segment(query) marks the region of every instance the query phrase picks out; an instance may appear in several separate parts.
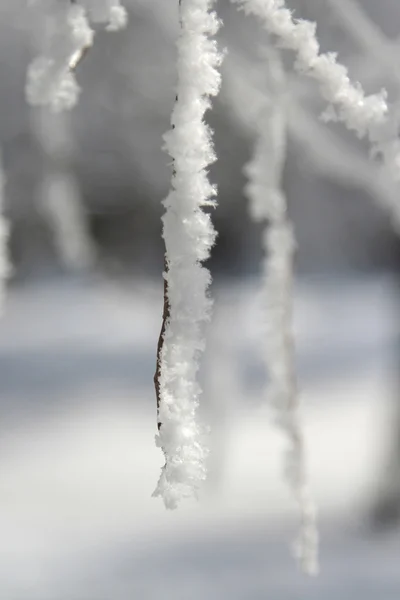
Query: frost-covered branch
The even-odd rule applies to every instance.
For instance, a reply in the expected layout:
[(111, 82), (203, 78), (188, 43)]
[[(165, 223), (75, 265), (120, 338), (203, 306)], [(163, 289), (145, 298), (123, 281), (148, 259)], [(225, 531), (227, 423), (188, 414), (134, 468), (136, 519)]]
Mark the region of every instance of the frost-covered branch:
[(364, 190), (368, 194), (372, 194), (375, 204), (388, 210), (392, 217), (395, 226), (400, 224), (400, 214), (399, 191), (395, 179), (389, 175), (385, 169), (365, 158), (353, 147), (335, 133), (316, 120), (314, 116), (298, 104), (290, 103), (288, 125), (291, 137), (299, 142), (312, 163), (312, 169), (328, 177), (333, 178)]
[[(350, 79), (346, 67), (337, 62), (335, 53), (321, 53), (319, 43), (316, 37), (316, 24), (302, 19), (295, 20), (290, 10), (285, 7), (285, 0), (231, 0), (247, 13), (259, 17), (266, 31), (278, 38), (279, 46), (294, 51), (297, 56), (295, 63), (296, 70), (307, 75), (318, 82), (323, 97), (330, 103), (322, 118), (326, 121), (342, 121), (348, 129), (356, 132), (359, 137), (367, 137), (371, 145), (371, 155), (380, 158), (386, 175), (396, 181), (400, 181), (400, 141), (397, 135), (399, 120), (400, 107), (396, 104), (389, 110), (386, 100), (386, 93), (383, 89), (379, 94), (366, 96), (359, 83), (353, 84)], [(400, 229), (400, 214), (398, 202), (388, 205), (393, 217), (395, 228)]]
[(158, 419), (160, 426), (156, 444), (164, 450), (165, 462), (155, 494), (162, 497), (167, 508), (175, 508), (182, 498), (195, 496), (206, 474), (205, 461), (208, 452), (201, 442), (201, 431), (196, 415), (201, 391), (197, 379), (200, 355), (204, 347), (204, 325), (210, 316), (211, 302), (207, 292), (211, 277), (208, 271), (201, 263), (207, 259), (215, 239), (215, 234), (209, 214), (203, 211), (203, 207), (215, 205), (216, 188), (209, 182), (206, 168), (215, 160), (212, 142), (212, 134), (203, 117), (210, 106), (210, 97), (218, 94), (220, 83), (219, 67), (221, 60), (214, 37), (220, 24), (212, 8), (215, 0), (183, 0), (180, 4), (180, 33), (177, 43), (177, 68), (178, 72), (177, 97), (172, 115), (172, 128), (165, 136), (166, 148), (173, 160), (172, 189), (164, 202), (163, 233), (166, 249), (166, 269), (164, 275), (166, 283), (168, 311), (158, 357), (160, 362)]
[(48, 106), (55, 112), (72, 108), (78, 100), (80, 89), (75, 76), (75, 70), (82, 59), (93, 43), (94, 33), (89, 23), (89, 19), (95, 22), (106, 22), (108, 30), (113, 31), (125, 26), (127, 20), (126, 12), (120, 4), (119, 0), (83, 0), (79, 2), (75, 0), (66, 1), (54, 0), (33, 0), (33, 7), (38, 28), (36, 36), (41, 45), (41, 51), (38, 57), (33, 60), (28, 69), (26, 85), (26, 96), (29, 103), (34, 106)]
[(278, 38), (279, 46), (294, 51), (297, 56), (295, 63), (296, 70), (305, 74), (318, 82), (323, 96), (330, 104), (330, 108), (325, 114), (326, 119), (338, 120), (344, 123), (348, 129), (355, 131), (361, 137), (368, 136), (373, 145), (379, 140), (379, 127), (385, 120), (387, 112), (386, 93), (383, 91), (378, 94), (366, 96), (359, 84), (353, 84), (348, 75), (346, 67), (337, 62), (336, 53), (322, 53), (316, 35), (316, 24), (307, 20), (299, 19), (295, 20), (290, 10), (286, 8), (284, 0), (231, 0), (236, 4), (247, 14), (252, 14), (259, 18), (267, 31)]
[(107, 23), (106, 27), (107, 31), (117, 31), (123, 28), (127, 25), (127, 11), (121, 4), (120, 0), (79, 0), (81, 5), (84, 6), (88, 14), (90, 21), (94, 23)]
[[(380, 30), (368, 17), (356, 1), (352, 0), (328, 0), (336, 16), (341, 20), (342, 24), (367, 54), (369, 64), (372, 58), (377, 62), (381, 70), (390, 74), (397, 85), (397, 101), (389, 105), (386, 119), (378, 129), (376, 133), (376, 143), (373, 149), (373, 154), (380, 155), (383, 160), (383, 175), (398, 182), (400, 178), (400, 145), (398, 137), (400, 122), (400, 101), (399, 97), (400, 85), (400, 73), (397, 62), (393, 60), (394, 51), (393, 44), (388, 41)], [(400, 227), (400, 205), (397, 199), (394, 204), (390, 202), (389, 206), (394, 216), (394, 225), (398, 231)]]
[(292, 332), (293, 310), (293, 261), (295, 242), (291, 223), (288, 218), (286, 198), (280, 185), (286, 156), (286, 121), (281, 93), (282, 73), (276, 55), (271, 54), (269, 63), (271, 95), (264, 95), (265, 101), (258, 117), (258, 136), (253, 158), (244, 168), (249, 181), (245, 189), (250, 202), (250, 211), (254, 219), (267, 225), (263, 233), (263, 246), (264, 252), (262, 305), (265, 310), (264, 329), (264, 339), (269, 380), (269, 399), (276, 411), (278, 425), (282, 428), (289, 442), (285, 464), (285, 476), (299, 506), (301, 517), (301, 528), (297, 551), (303, 567), (308, 573), (315, 573), (317, 569), (318, 537), (315, 508), (310, 495), (305, 471), (304, 448), (299, 412), (299, 398), (295, 362), (295, 344)]

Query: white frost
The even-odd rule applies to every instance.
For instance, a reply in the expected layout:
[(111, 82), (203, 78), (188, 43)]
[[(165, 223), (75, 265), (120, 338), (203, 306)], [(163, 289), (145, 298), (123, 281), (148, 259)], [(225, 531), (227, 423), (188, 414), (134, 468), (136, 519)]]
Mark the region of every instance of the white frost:
[(0, 312), (3, 311), (4, 300), (6, 292), (6, 286), (7, 280), (12, 271), (9, 259), (8, 247), (9, 233), (9, 224), (4, 215), (5, 193), (5, 179), (1, 156), (0, 157)]
[(74, 74), (74, 69), (83, 54), (93, 43), (93, 32), (89, 25), (84, 8), (78, 4), (61, 3), (56, 0), (42, 0), (34, 4), (38, 12), (40, 31), (36, 32), (42, 46), (41, 53), (31, 64), (28, 69), (26, 85), (26, 96), (29, 103), (34, 106), (48, 106), (55, 112), (72, 108), (78, 100), (80, 89)]
[(172, 128), (165, 136), (166, 148), (173, 160), (172, 188), (164, 203), (166, 210), (163, 220), (163, 235), (166, 247), (167, 270), (164, 275), (167, 282), (170, 313), (166, 328), (161, 356), (160, 399), (159, 419), (161, 426), (156, 442), (164, 451), (166, 462), (154, 495), (162, 497), (167, 508), (175, 508), (182, 498), (195, 496), (206, 474), (205, 461), (208, 452), (201, 442), (201, 429), (197, 421), (196, 414), (201, 391), (197, 379), (200, 355), (204, 348), (203, 326), (210, 316), (211, 302), (207, 292), (211, 280), (209, 271), (200, 264), (208, 257), (215, 238), (215, 232), (209, 215), (203, 211), (203, 206), (214, 205), (216, 190), (209, 182), (206, 169), (215, 159), (212, 143), (212, 132), (204, 121), (205, 112), (210, 106), (210, 97), (218, 94), (220, 83), (219, 66), (222, 60), (214, 39), (220, 23), (212, 10), (213, 0), (183, 0), (180, 9), (181, 30), (177, 43), (177, 66), (178, 72), (177, 97), (172, 116)]
[(292, 226), (288, 218), (286, 198), (281, 187), (281, 181), (286, 155), (286, 125), (284, 111), (285, 105), (282, 92), (282, 72), (277, 56), (271, 51), (269, 63), (269, 75), (270, 93), (265, 95), (265, 101), (257, 120), (259, 132), (253, 158), (244, 168), (249, 180), (245, 190), (250, 202), (250, 211), (255, 221), (269, 223), (263, 233), (263, 247), (265, 255), (263, 265), (263, 286), (261, 302), (265, 316), (262, 327), (266, 361), (269, 377), (268, 397), (276, 412), (277, 423), (287, 438), (289, 446), (285, 458), (285, 478), (299, 506), (301, 517), (301, 527), (299, 539), (296, 545), (296, 553), (305, 571), (314, 574), (318, 568), (318, 534), (316, 524), (316, 511), (309, 491), (305, 468), (303, 436), (299, 413), (300, 409), (295, 360), (295, 344), (292, 331), (293, 323), (293, 262), (295, 242)]
[(53, 0), (35, 0), (32, 4), (35, 10), (39, 29), (36, 33), (37, 40), (41, 47), (41, 53), (28, 67), (26, 86), (26, 96), (29, 103), (34, 106), (48, 106), (55, 112), (73, 108), (77, 103), (80, 91), (74, 71), (87, 50), (93, 45), (94, 32), (88, 21), (106, 23), (107, 31), (116, 31), (126, 26), (127, 22), (127, 12), (118, 0), (83, 0), (76, 2)]

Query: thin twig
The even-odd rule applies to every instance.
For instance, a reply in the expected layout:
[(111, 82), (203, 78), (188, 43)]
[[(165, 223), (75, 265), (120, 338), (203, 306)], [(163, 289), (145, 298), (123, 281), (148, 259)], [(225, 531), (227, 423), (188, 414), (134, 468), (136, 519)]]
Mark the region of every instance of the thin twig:
[[(75, 72), (76, 69), (87, 54), (88, 50), (90, 49), (91, 45), (88, 45), (83, 48), (75, 53), (70, 59), (68, 66), (70, 72)], [(70, 0), (70, 3), (73, 5), (77, 4), (76, 0)]]

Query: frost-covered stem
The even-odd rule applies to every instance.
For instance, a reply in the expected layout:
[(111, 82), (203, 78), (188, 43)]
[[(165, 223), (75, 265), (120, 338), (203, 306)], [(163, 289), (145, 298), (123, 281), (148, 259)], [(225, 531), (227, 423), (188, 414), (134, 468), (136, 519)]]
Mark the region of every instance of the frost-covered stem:
[[(157, 405), (157, 424), (158, 430), (160, 430), (161, 424), (159, 416), (161, 399), (161, 380), (162, 358), (164, 339), (166, 328), (170, 315), (170, 308), (169, 304), (167, 279), (166, 275), (168, 271), (168, 266), (167, 255), (164, 253), (164, 270), (163, 277), (164, 281), (163, 288), (163, 303), (162, 324), (157, 346), (157, 350), (156, 369), (154, 377), (154, 381)], [(177, 175), (173, 161), (173, 167), (172, 174), (173, 178)], [(182, 0), (178, 0), (179, 12), (180, 13)], [(175, 98), (175, 103), (178, 103), (178, 94)], [(172, 122), (172, 129), (175, 129), (175, 124)], [(182, 27), (182, 22), (180, 18), (180, 27)]]
[(173, 160), (172, 189), (164, 202), (163, 233), (166, 249), (166, 269), (164, 273), (168, 304), (159, 356), (159, 433), (155, 440), (165, 453), (165, 463), (154, 495), (162, 497), (167, 508), (176, 508), (181, 498), (195, 496), (206, 474), (205, 461), (208, 452), (201, 442), (201, 429), (197, 421), (197, 410), (201, 391), (197, 379), (200, 355), (204, 347), (204, 325), (210, 316), (211, 301), (207, 294), (211, 275), (201, 264), (208, 257), (216, 235), (209, 215), (202, 210), (204, 206), (215, 204), (215, 187), (210, 184), (206, 169), (215, 159), (210, 128), (204, 122), (205, 111), (210, 107), (210, 98), (218, 93), (220, 82), (219, 67), (221, 60), (215, 40), (211, 39), (218, 30), (219, 22), (212, 8), (215, 0), (182, 0), (179, 8), (181, 28), (177, 43), (177, 69), (178, 73), (177, 96), (171, 119), (172, 128), (164, 137), (167, 150)]
[(267, 369), (269, 373), (269, 399), (276, 411), (277, 422), (287, 437), (289, 443), (285, 463), (285, 477), (299, 506), (301, 517), (301, 529), (296, 551), (304, 570), (309, 573), (316, 573), (318, 566), (318, 534), (316, 524), (316, 513), (309, 491), (305, 469), (304, 446), (299, 413), (299, 399), (295, 363), (295, 344), (292, 331), (293, 323), (293, 263), (295, 244), (292, 226), (288, 218), (286, 198), (281, 188), (281, 180), (286, 154), (286, 127), (283, 98), (280, 92), (282, 73), (276, 56), (271, 54), (269, 63), (271, 95), (267, 96), (258, 118), (259, 133), (253, 158), (245, 167), (249, 182), (245, 189), (250, 202), (250, 212), (255, 221), (268, 223), (263, 233), (263, 247), (264, 251), (262, 305), (266, 308), (264, 330)]
[(28, 68), (26, 87), (27, 102), (34, 106), (48, 106), (55, 112), (72, 108), (77, 102), (80, 91), (74, 72), (77, 66), (93, 42), (94, 33), (89, 24), (84, 7), (74, 2), (61, 2), (57, 0), (34, 0), (33, 5), (34, 11), (31, 18), (37, 23), (33, 29), (36, 36), (35, 45), (40, 45), (40, 52)]
[[(329, 105), (322, 117), (325, 121), (342, 121), (349, 130), (354, 130), (359, 137), (367, 137), (371, 145), (371, 154), (381, 156), (386, 174), (396, 180), (400, 180), (400, 143), (397, 137), (398, 110), (396, 106), (389, 112), (386, 100), (387, 94), (383, 89), (379, 94), (366, 96), (359, 83), (353, 84), (349, 78), (347, 68), (337, 62), (336, 53), (322, 53), (316, 35), (316, 24), (302, 19), (294, 19), (291, 11), (285, 6), (285, 0), (231, 0), (242, 10), (259, 18), (267, 32), (277, 38), (279, 47), (294, 51), (297, 57), (295, 63), (296, 70), (317, 81), (322, 95)], [(399, 212), (396, 204), (391, 204), (389, 208), (393, 215), (396, 227), (399, 227)]]
[(267, 31), (278, 38), (279, 46), (294, 51), (297, 56), (295, 63), (296, 70), (305, 74), (318, 82), (322, 95), (330, 104), (330, 110), (325, 113), (325, 119), (342, 121), (348, 129), (353, 130), (361, 137), (367, 136), (373, 145), (380, 140), (379, 135), (380, 126), (384, 123), (388, 108), (386, 101), (386, 91), (375, 95), (366, 96), (359, 84), (353, 84), (349, 78), (347, 68), (337, 62), (335, 53), (321, 53), (320, 48), (316, 35), (316, 24), (302, 19), (295, 20), (291, 12), (285, 5), (285, 0), (231, 0), (247, 13), (258, 17)]
[(96, 23), (106, 23), (106, 31), (117, 31), (127, 26), (128, 18), (126, 9), (122, 6), (120, 0), (73, 0), (74, 3), (80, 3), (86, 10), (90, 21)]
[(328, 6), (330, 5), (335, 17), (341, 22), (343, 27), (347, 30), (354, 40), (367, 55), (372, 55), (392, 71), (395, 66), (393, 63), (393, 50), (390, 46), (389, 42), (379, 27), (371, 19), (356, 0), (328, 0)]

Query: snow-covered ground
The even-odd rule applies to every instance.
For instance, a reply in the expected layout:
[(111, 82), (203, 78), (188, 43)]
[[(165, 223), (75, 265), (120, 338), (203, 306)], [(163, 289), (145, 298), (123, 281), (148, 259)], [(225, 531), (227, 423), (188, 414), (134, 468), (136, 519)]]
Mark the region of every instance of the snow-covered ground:
[(288, 547), (296, 532), (296, 511), (279, 475), (283, 441), (273, 428), (261, 392), (265, 377), (257, 345), (260, 318), (254, 281), (230, 283), (215, 289), (215, 318), (208, 334), (209, 343), (203, 367), (204, 416), (212, 423), (210, 477), (199, 504), (188, 504), (174, 512), (166, 512), (159, 500), (151, 497), (163, 461), (154, 443), (156, 429), (155, 401), (152, 380), (162, 301), (160, 286), (144, 281), (118, 285), (98, 280), (84, 283), (61, 281), (14, 287), (0, 329), (0, 600), (123, 600), (163, 598), (178, 600), (299, 600), (397, 600), (400, 596), (400, 532), (375, 540), (362, 528), (362, 517), (375, 490), (389, 438), (391, 402), (396, 393), (398, 318), (394, 285), (389, 276), (359, 280), (317, 281), (299, 284), (296, 295), (296, 327), (310, 474), (321, 517), (321, 576), (312, 581), (299, 574)]

